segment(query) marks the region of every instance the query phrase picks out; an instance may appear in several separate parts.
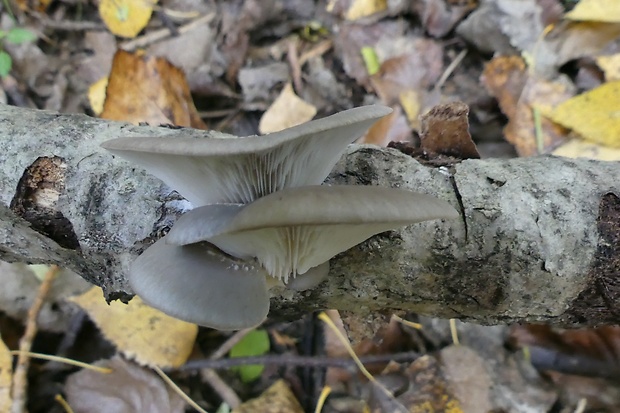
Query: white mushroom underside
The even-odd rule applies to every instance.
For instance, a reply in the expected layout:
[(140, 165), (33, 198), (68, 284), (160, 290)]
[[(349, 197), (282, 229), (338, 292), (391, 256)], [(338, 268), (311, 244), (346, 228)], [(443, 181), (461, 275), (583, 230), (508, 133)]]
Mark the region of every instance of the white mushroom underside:
[(294, 277), (298, 274), (303, 274), (312, 268), (322, 264), (338, 254), (381, 232), (408, 224), (409, 223), (382, 223), (351, 225), (326, 225), (267, 228), (220, 235), (208, 240), (227, 253), (236, 257), (255, 257), (271, 276), (283, 280), (286, 284), (290, 276)]

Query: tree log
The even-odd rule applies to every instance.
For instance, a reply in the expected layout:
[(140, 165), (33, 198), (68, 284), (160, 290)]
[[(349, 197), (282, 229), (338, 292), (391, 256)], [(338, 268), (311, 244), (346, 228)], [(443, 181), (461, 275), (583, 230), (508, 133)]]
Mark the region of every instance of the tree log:
[[(461, 220), (427, 222), (380, 234), (331, 260), (330, 277), (317, 288), (306, 292), (281, 291), (272, 300), (272, 315), (290, 318), (315, 309), (330, 308), (362, 313), (404, 310), (432, 316), (456, 318), (482, 323), (543, 322), (559, 325), (594, 325), (620, 322), (620, 220), (620, 162), (605, 162), (545, 156), (507, 160), (468, 160), (445, 167), (431, 168), (394, 149), (351, 145), (328, 179), (327, 183), (400, 187), (434, 195), (450, 202), (461, 212)], [(107, 299), (129, 300), (132, 295), (124, 274), (132, 259), (166, 231), (180, 214), (191, 208), (188, 202), (137, 166), (116, 158), (99, 147), (101, 142), (120, 136), (161, 136), (179, 131), (162, 127), (137, 126), (91, 118), (83, 115), (66, 115), (1, 106), (0, 119), (0, 260), (55, 264), (72, 269), (88, 281), (102, 287)], [(189, 135), (201, 135), (200, 131), (187, 130)]]

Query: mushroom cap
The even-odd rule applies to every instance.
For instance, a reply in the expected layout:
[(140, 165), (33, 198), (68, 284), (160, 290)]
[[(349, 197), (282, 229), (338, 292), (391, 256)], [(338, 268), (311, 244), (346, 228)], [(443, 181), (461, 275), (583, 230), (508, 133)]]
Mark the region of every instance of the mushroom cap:
[(233, 260), (205, 243), (182, 246), (167, 244), (164, 237), (148, 248), (132, 263), (128, 277), (130, 286), (147, 304), (177, 318), (200, 325), (221, 330), (235, 330), (257, 326), (266, 318), (269, 308), (269, 298), (266, 281), (266, 274), (263, 269)]
[(374, 105), (347, 110), (334, 115), (263, 136), (253, 136), (234, 139), (202, 138), (187, 137), (181, 133), (164, 137), (131, 137), (114, 139), (103, 143), (102, 147), (124, 158), (140, 165), (174, 189), (196, 206), (220, 203), (248, 203), (267, 194), (289, 187), (319, 184), (323, 182), (348, 145), (361, 136), (374, 122), (392, 111), (389, 107)]
[(432, 196), (394, 188), (359, 186), (310, 186), (298, 188), (289, 188), (261, 198), (247, 205), (209, 205), (197, 208), (181, 216), (166, 237), (168, 244), (185, 245), (203, 241), (209, 241), (230, 255), (245, 259), (255, 256), (271, 276), (288, 280), (289, 275), (303, 274), (310, 269), (324, 263), (337, 254), (350, 248), (375, 234), (407, 225), (428, 220), (459, 217), (457, 211), (448, 203)]

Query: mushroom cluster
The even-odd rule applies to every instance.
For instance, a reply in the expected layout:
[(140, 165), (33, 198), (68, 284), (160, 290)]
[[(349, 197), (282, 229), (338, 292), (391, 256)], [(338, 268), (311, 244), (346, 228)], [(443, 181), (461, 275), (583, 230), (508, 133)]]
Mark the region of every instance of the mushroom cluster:
[(130, 287), (148, 304), (172, 316), (201, 325), (222, 330), (233, 330), (255, 326), (266, 318), (269, 308), (269, 284), (275, 279), (294, 289), (312, 288), (328, 276), (329, 259), (380, 232), (427, 220), (457, 218), (457, 211), (446, 202), (430, 196), (400, 189), (362, 186), (333, 186), (321, 185), (348, 145), (363, 134), (375, 121), (391, 112), (390, 108), (379, 106), (365, 106), (264, 136), (238, 138), (223, 134), (207, 139), (182, 136), (120, 138), (105, 142), (102, 147), (141, 166), (193, 203), (194, 209), (181, 216), (167, 235), (148, 248), (132, 263), (128, 276)]

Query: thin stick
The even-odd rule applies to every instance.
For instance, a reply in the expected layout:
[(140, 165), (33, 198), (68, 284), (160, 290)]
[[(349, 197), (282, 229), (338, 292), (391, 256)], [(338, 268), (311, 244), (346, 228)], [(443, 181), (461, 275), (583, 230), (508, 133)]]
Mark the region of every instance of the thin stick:
[(201, 413), (208, 413), (203, 409), (185, 393), (158, 367), (153, 365), (153, 370), (187, 403), (192, 407)]
[[(142, 36), (130, 41), (121, 44), (120, 48), (127, 51), (132, 51), (138, 48), (143, 48), (151, 44), (169, 37), (171, 34), (169, 29), (165, 28), (154, 31), (152, 31)], [(179, 26), (178, 32), (182, 34), (186, 33), (202, 25), (210, 23), (215, 17), (216, 13), (209, 13), (207, 14), (180, 27)]]
[(322, 390), (318, 399), (317, 404), (315, 409), (315, 413), (321, 413), (323, 407), (327, 398), (331, 392), (331, 387), (327, 386), (324, 386)]
[(296, 94), (301, 94), (303, 86), (302, 79), (301, 65), (299, 61), (298, 50), (297, 51), (298, 43), (297, 39), (292, 39), (288, 41), (288, 45), (287, 58), (291, 71), (294, 86)]
[(406, 320), (395, 314), (394, 315), (393, 313), (392, 318), (397, 321), (404, 325), (411, 327), (417, 330), (422, 330), (423, 328), (422, 324)]
[[(28, 312), (26, 326), (24, 334), (20, 340), (19, 348), (21, 352), (29, 352), (37, 332), (37, 318), (46, 297), (59, 270), (58, 266), (52, 264), (40, 286), (36, 297)], [(26, 399), (27, 395), (27, 376), (30, 358), (26, 353), (20, 353), (14, 373), (13, 378), (12, 396), (13, 402), (11, 409), (11, 413), (21, 413), (25, 412)]]
[(73, 409), (70, 406), (67, 402), (62, 396), (61, 394), (57, 394), (55, 397), (55, 400), (62, 406), (66, 413), (74, 413)]
[(112, 373), (112, 369), (104, 367), (96, 366), (71, 359), (59, 356), (45, 354), (27, 351), (15, 350), (17, 351), (10, 351), (10, 354), (19, 356), (24, 355), (31, 358), (39, 359), (63, 363), (66, 364), (71, 365), (85, 369), (92, 370), (103, 374), (107, 374)]
[(324, 40), (314, 47), (308, 51), (302, 54), (299, 59), (299, 65), (302, 66), (310, 59), (322, 55), (332, 48), (333, 44), (331, 40)]
[[(222, 379), (214, 369), (206, 368), (201, 370), (201, 376), (218, 394), (222, 399), (225, 402), (233, 409), (237, 407), (241, 404), (241, 400), (234, 390)], [(211, 360), (217, 360), (223, 357), (240, 341), (249, 333), (255, 329), (253, 328), (247, 328), (239, 331), (235, 333), (224, 342), (209, 358)]]
[(445, 70), (440, 78), (435, 85), (434, 89), (437, 90), (441, 89), (446, 81), (456, 68), (461, 62), (467, 54), (467, 50), (463, 50), (457, 56), (448, 66)]
[[(281, 366), (285, 365), (290, 366), (297, 366), (315, 368), (337, 367), (346, 369), (356, 367), (355, 363), (351, 358), (337, 357), (303, 356), (291, 355), (272, 355), (255, 356), (219, 359), (215, 360), (207, 359), (190, 361), (177, 369), (180, 371), (193, 371), (206, 368), (215, 369), (227, 369), (238, 366), (259, 364)], [(403, 352), (392, 354), (376, 355), (359, 357), (360, 361), (365, 364), (396, 362), (407, 362), (412, 361), (420, 357), (420, 354), (416, 352)]]
[(458, 333), (456, 326), (456, 320), (454, 319), (450, 319), (449, 321), (450, 329), (452, 340), (454, 345), (458, 345), (460, 344), (459, 340)]

